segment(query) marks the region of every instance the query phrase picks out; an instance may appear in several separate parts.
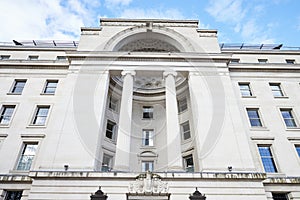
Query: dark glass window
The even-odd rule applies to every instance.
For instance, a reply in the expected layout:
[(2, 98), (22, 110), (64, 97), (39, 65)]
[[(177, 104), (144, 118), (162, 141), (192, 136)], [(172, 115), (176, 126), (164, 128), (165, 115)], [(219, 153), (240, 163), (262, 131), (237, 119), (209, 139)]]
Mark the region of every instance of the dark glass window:
[(281, 85), (280, 83), (272, 83), (268, 84), (270, 85), (272, 92), (273, 96), (276, 97), (283, 97), (284, 95), (282, 90)]
[(261, 127), (262, 125), (258, 110), (257, 108), (247, 108), (247, 112), (250, 123), (252, 127)]
[(277, 172), (277, 168), (276, 168), (272, 153), (271, 154), (270, 146), (260, 146), (258, 147), (260, 155), (265, 171), (266, 172)]
[(143, 109), (143, 119), (152, 119), (153, 117), (153, 107), (151, 106), (144, 106)]
[(300, 145), (295, 145), (295, 148), (297, 152), (299, 157), (300, 157)]
[(11, 93), (16, 94), (22, 94), (22, 92), (25, 86), (26, 80), (15, 80), (14, 85), (11, 91)]
[(15, 105), (4, 105), (2, 108), (0, 119), (0, 124), (3, 125), (8, 125), (10, 123), (11, 119), (12, 116), (15, 108)]
[(188, 172), (194, 172), (194, 169), (193, 156), (191, 155), (184, 157), (185, 170)]
[(43, 93), (46, 94), (54, 94), (58, 83), (58, 80), (47, 80), (46, 83)]
[(5, 197), (4, 200), (20, 200), (22, 196), (22, 192), (24, 191), (6, 191)]
[(248, 83), (239, 83), (240, 90), (241, 94), (243, 97), (248, 96), (252, 96), (252, 93), (250, 88), (250, 84)]
[(273, 199), (276, 200), (288, 200), (288, 194), (286, 193), (272, 193)]
[(116, 123), (112, 121), (108, 120), (107, 119), (106, 132), (106, 137), (110, 139), (114, 139), (114, 135)]
[(286, 125), (286, 127), (290, 128), (297, 127), (295, 120), (293, 116), (292, 111), (291, 109), (280, 109), (281, 113), (282, 116)]
[(179, 99), (178, 102), (178, 111), (179, 113), (184, 111), (187, 110), (188, 106), (187, 105), (187, 99), (185, 98), (181, 98), (183, 99)]
[(24, 145), (21, 156), (18, 163), (17, 170), (30, 170), (30, 168), (32, 164), (33, 160), (35, 156), (38, 144), (36, 143), (32, 143), (34, 144), (27, 143), (29, 144), (24, 144)]
[(182, 133), (184, 141), (185, 140), (186, 140), (190, 138), (191, 138), (190, 128), (189, 121), (186, 122), (182, 124), (181, 125)]
[(50, 107), (51, 106), (38, 106), (33, 120), (32, 124), (37, 125), (45, 125), (46, 123), (46, 121)]

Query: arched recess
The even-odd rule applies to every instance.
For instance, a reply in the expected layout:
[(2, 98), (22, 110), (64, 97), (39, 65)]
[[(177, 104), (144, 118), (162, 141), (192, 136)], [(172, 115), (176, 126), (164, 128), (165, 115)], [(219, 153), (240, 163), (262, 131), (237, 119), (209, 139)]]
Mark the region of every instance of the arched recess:
[[(195, 51), (193, 46), (188, 40), (188, 39), (179, 33), (167, 27), (153, 26), (151, 30), (145, 26), (138, 26), (129, 28), (122, 31), (113, 36), (105, 45), (104, 50), (109, 51), (124, 51), (124, 50), (128, 51), (128, 48), (123, 48), (129, 45), (134, 43), (141, 42), (151, 43), (152, 41), (155, 43), (160, 43), (160, 47), (163, 46), (167, 48), (163, 49), (154, 49), (154, 51), (164, 51), (171, 50), (177, 52), (191, 52)], [(141, 51), (141, 49), (137, 49), (137, 51)], [(151, 45), (150, 43), (150, 48), (152, 48)]]

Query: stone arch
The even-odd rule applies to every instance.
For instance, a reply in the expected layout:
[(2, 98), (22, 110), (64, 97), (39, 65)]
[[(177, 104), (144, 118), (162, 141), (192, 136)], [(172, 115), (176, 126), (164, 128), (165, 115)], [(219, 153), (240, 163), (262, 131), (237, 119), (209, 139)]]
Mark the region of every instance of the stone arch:
[[(193, 52), (194, 50), (193, 46), (188, 40), (188, 39), (179, 33), (169, 28), (165, 27), (157, 26), (153, 26), (151, 30), (147, 27), (143, 25), (144, 26), (138, 26), (126, 29), (118, 33), (111, 38), (107, 43), (104, 48), (104, 50), (109, 51), (131, 51), (130, 48), (133, 51), (152, 51), (150, 50), (161, 52)], [(145, 49), (141, 48), (144, 43)]]

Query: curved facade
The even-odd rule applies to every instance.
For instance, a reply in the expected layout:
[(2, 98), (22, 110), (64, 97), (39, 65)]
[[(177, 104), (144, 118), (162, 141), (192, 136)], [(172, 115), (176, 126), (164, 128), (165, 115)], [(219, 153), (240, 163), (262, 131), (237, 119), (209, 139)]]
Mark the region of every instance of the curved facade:
[[(80, 41), (72, 46), (65, 44), (61, 46), (38, 45), (32, 46), (25, 44), (0, 47), (0, 101), (1, 105), (0, 132), (0, 193), (2, 199), (104, 199), (106, 194), (108, 200), (133, 199), (169, 199), (174, 200), (194, 198), (212, 200), (241, 199), (245, 200), (288, 199), (300, 199), (299, 178), (300, 133), (298, 117), (300, 112), (299, 101), (299, 51), (290, 51), (271, 48), (267, 49), (219, 48), (216, 30), (198, 30), (198, 20), (151, 20), (101, 19), (99, 28), (82, 28)], [(91, 196), (100, 186), (102, 190)]]

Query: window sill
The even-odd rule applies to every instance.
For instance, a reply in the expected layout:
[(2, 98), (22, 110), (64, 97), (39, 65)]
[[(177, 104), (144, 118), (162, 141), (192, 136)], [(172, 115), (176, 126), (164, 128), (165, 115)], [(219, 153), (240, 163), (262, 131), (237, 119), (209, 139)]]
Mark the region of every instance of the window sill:
[(185, 110), (177, 113), (179, 114), (179, 115), (187, 112), (189, 110), (187, 109)]
[(107, 142), (112, 143), (110, 144), (115, 144), (116, 146), (116, 141), (112, 139), (106, 137), (103, 139)]
[(148, 121), (153, 120), (155, 119), (153, 118), (142, 118), (142, 120)]
[(8, 135), (9, 134), (0, 134), (0, 138), (6, 138)]
[(288, 99), (290, 97), (286, 96), (280, 96), (276, 97), (273, 98), (277, 99)]
[(241, 96), (242, 98), (246, 98), (247, 99), (248, 98), (253, 99), (251, 98), (256, 98), (256, 96)]
[(286, 174), (278, 172), (266, 172), (267, 177), (270, 178), (274, 178), (279, 177), (277, 178), (282, 177), (286, 177)]
[(40, 95), (45, 96), (54, 96), (56, 94), (54, 93), (40, 93)]
[(47, 126), (45, 125), (37, 125), (31, 124), (26, 127), (27, 128), (47, 128)]
[(190, 139), (184, 139), (186, 140), (182, 139), (184, 140), (180, 143), (183, 145), (191, 142), (192, 140), (192, 138), (188, 138)]
[(15, 169), (13, 170), (9, 170), (9, 173), (13, 174), (24, 175), (28, 175), (29, 174), (29, 170), (19, 170)]
[(140, 146), (140, 149), (151, 149), (152, 150), (157, 148), (154, 146)]
[(22, 93), (13, 93), (9, 92), (9, 93), (6, 94), (8, 95), (22, 95)]
[(4, 125), (5, 124), (0, 124), (0, 128), (9, 128), (10, 126), (10, 124)]
[(110, 108), (108, 108), (109, 111), (115, 114), (119, 114), (118, 111), (119, 110), (114, 110)]
[(300, 127), (292, 127), (290, 128), (286, 127), (286, 131), (300, 131)]

